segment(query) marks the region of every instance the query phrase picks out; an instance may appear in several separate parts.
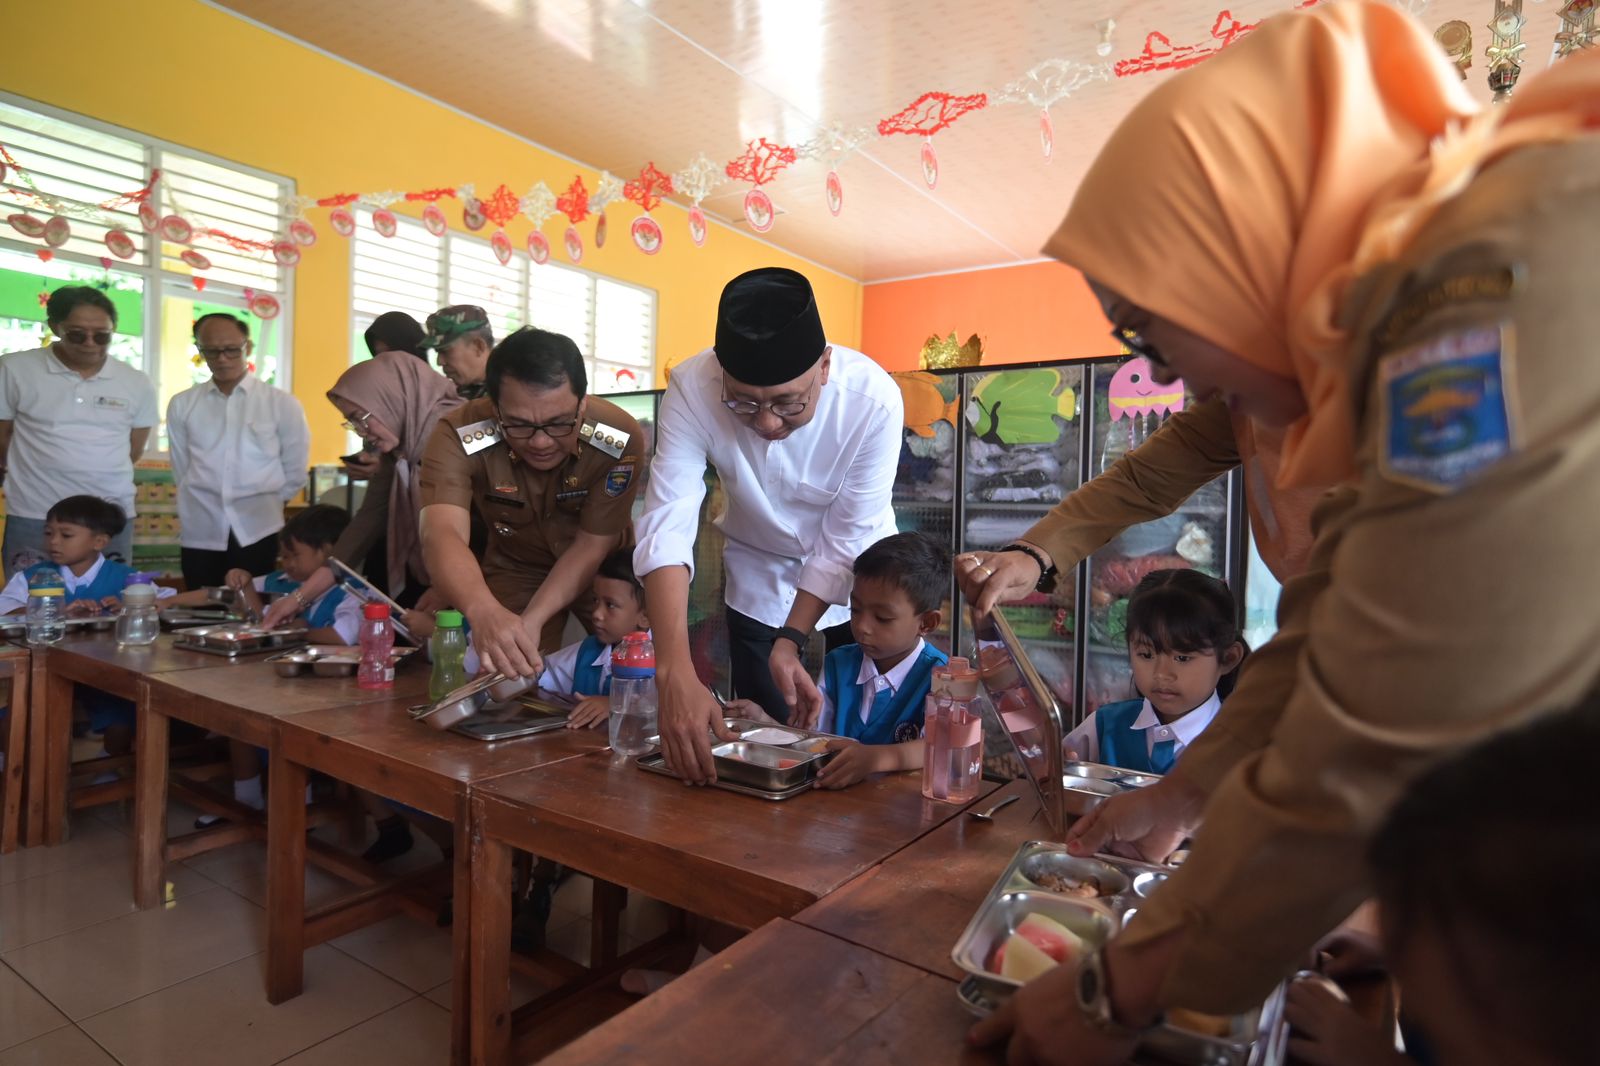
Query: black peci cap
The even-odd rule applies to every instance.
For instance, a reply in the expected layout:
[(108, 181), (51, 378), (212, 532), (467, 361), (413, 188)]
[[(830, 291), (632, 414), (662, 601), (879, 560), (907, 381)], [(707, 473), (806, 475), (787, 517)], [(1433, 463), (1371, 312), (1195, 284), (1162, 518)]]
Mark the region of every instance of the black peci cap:
[(726, 284), (719, 303), (714, 350), (725, 374), (742, 384), (760, 388), (780, 385), (801, 377), (819, 361), (827, 345), (811, 286), (803, 274), (784, 268), (771, 267), (748, 271)]

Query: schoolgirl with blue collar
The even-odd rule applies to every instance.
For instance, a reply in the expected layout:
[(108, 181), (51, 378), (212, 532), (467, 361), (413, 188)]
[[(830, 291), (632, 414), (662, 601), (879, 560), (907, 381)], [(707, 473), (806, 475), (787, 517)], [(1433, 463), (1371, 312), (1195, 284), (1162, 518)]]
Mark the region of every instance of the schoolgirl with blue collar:
[(1248, 650), (1241, 636), (1236, 602), (1225, 583), (1195, 570), (1159, 570), (1147, 575), (1135, 590), (1128, 604), (1126, 633), (1134, 684), (1141, 697), (1099, 706), (1064, 740), (1068, 759), (1102, 763), (1144, 773), (1165, 774), (1171, 770), (1179, 755), (1214, 720)]

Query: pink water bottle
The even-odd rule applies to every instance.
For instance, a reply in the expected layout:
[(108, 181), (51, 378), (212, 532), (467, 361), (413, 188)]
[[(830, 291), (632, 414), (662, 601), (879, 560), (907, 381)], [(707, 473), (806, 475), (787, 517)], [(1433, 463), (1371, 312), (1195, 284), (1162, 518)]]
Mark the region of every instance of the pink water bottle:
[(364, 604), (359, 639), (362, 655), (357, 674), (357, 686), (363, 689), (386, 689), (394, 686), (394, 670), (390, 659), (394, 641), (394, 633), (389, 607), (382, 603)]
[(925, 749), (922, 792), (927, 799), (966, 804), (976, 798), (981, 784), (983, 741), (981, 715), (976, 701), (979, 683), (979, 676), (965, 658), (957, 657), (934, 669), (925, 711), (924, 733)]

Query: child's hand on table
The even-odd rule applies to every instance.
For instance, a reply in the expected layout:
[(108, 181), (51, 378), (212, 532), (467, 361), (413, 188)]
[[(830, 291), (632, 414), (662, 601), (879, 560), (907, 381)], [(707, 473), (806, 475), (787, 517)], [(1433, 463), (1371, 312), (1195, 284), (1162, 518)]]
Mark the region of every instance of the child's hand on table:
[(863, 781), (869, 775), (883, 771), (884, 767), (880, 764), (879, 747), (865, 744), (846, 738), (835, 738), (828, 741), (828, 750), (836, 753), (817, 772), (815, 788), (842, 789)]
[(238, 591), (242, 590), (253, 585), (253, 577), (247, 570), (240, 568), (233, 568), (226, 572), (224, 579), (225, 587)]
[(123, 603), (120, 597), (116, 596), (106, 596), (99, 601), (99, 606), (102, 612), (110, 614), (119, 613), (123, 607)]
[(567, 725), (568, 729), (600, 728), (608, 723), (610, 706), (609, 696), (597, 695), (583, 697), (569, 714)]
[(85, 599), (81, 599), (67, 603), (65, 610), (66, 616), (70, 618), (81, 618), (99, 616), (102, 612), (100, 604), (96, 601)]

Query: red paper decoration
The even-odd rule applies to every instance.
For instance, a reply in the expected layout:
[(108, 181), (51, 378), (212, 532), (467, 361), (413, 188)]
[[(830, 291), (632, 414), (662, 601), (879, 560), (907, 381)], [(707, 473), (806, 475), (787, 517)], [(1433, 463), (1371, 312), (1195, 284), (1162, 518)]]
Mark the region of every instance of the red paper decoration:
[(36, 256), (42, 261), (48, 262), (53, 259), (55, 253), (52, 249), (44, 248), (35, 250)]
[(405, 200), (410, 201), (424, 201), (431, 204), (437, 202), (440, 198), (449, 197), (453, 198), (457, 195), (454, 187), (445, 187), (405, 193)]
[(1117, 62), (1114, 67), (1114, 74), (1120, 78), (1132, 75), (1192, 67), (1233, 44), (1257, 28), (1259, 23), (1240, 23), (1226, 8), (1217, 14), (1210, 32), (1213, 43), (1173, 45), (1169, 37), (1159, 32), (1152, 32), (1146, 36), (1143, 49), (1138, 56)]
[[(574, 225), (589, 216), (588, 193), (580, 174), (574, 179), (565, 192), (556, 198), (556, 206)], [(570, 253), (571, 245), (570, 240), (568, 245)], [(579, 244), (581, 258), (581, 240)]]
[(207, 278), (195, 276), (191, 278), (192, 286), (198, 291), (202, 291), (205, 289), (207, 282)]
[(316, 201), (317, 206), (326, 207), (342, 207), (355, 202), (360, 199), (360, 194), (354, 193), (344, 193), (322, 198)]
[(899, 112), (879, 122), (877, 126), (878, 133), (883, 136), (896, 133), (929, 136), (946, 128), (968, 113), (985, 108), (988, 102), (987, 94), (981, 93), (963, 96), (934, 91), (925, 93)]
[(260, 252), (273, 251), (276, 243), (272, 240), (257, 240), (240, 237), (227, 232), (213, 228), (206, 228), (199, 233), (227, 244), (238, 251), (256, 251)]
[(485, 217), (502, 228), (520, 213), (520, 199), (502, 182), (490, 196), (481, 202), (481, 210)]
[(772, 143), (763, 137), (748, 143), (746, 153), (726, 164), (725, 172), (730, 179), (748, 182), (758, 187), (773, 179), (777, 173), (795, 162), (797, 158), (796, 150), (791, 147)]
[(641, 207), (647, 213), (660, 203), (663, 196), (674, 193), (671, 177), (657, 169), (652, 162), (647, 162), (637, 179), (627, 181), (624, 186), (624, 197)]

